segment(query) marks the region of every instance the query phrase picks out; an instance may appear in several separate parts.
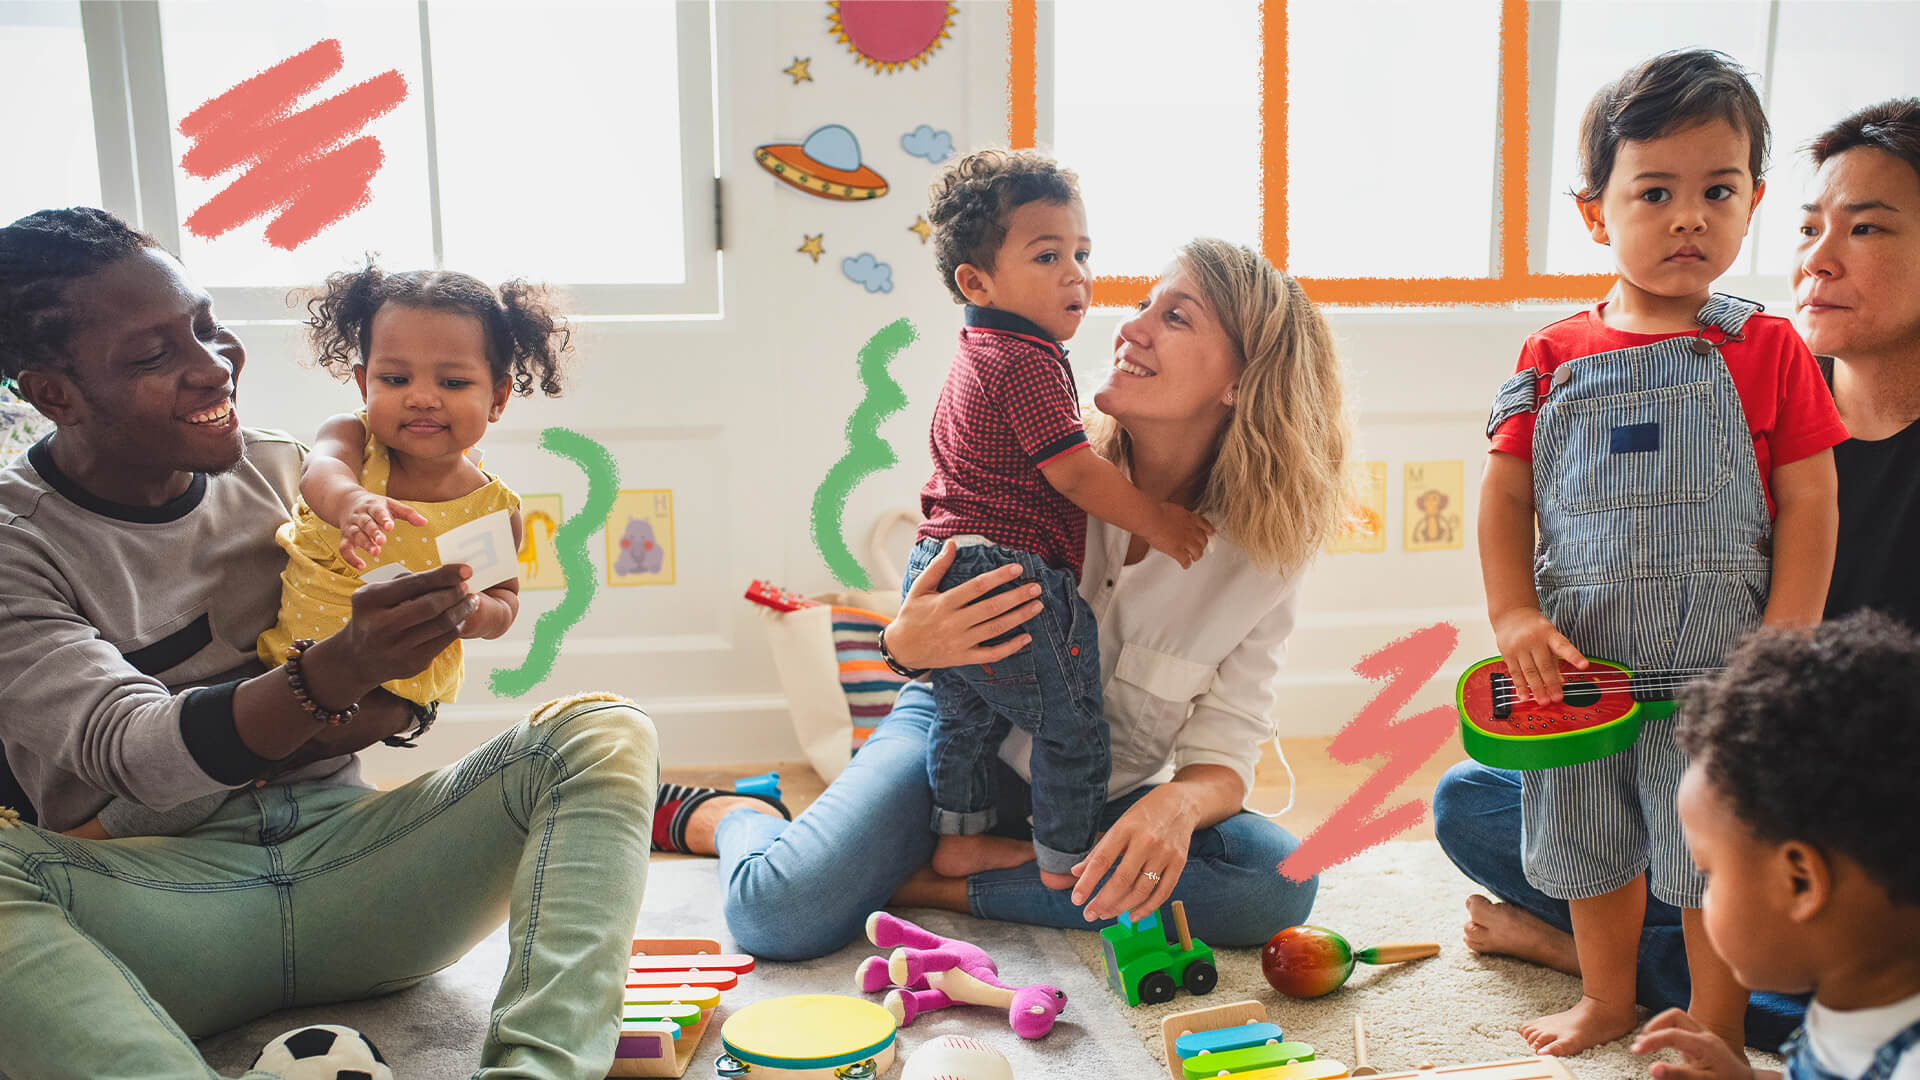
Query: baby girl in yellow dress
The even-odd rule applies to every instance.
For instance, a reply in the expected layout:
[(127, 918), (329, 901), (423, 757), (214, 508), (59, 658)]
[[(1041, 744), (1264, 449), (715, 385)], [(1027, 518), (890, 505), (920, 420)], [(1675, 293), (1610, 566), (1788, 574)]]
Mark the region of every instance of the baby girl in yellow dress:
[[(523, 542), (519, 497), (481, 466), (472, 450), (513, 394), (559, 394), (558, 367), (568, 348), (568, 332), (543, 288), (514, 280), (496, 290), (469, 275), (444, 270), (385, 274), (371, 263), (362, 270), (333, 274), (308, 305), (310, 334), (321, 366), (358, 384), (365, 408), (326, 420), (305, 460), (294, 517), (278, 529), (275, 540), (288, 554), (277, 625), (258, 636), (257, 655), (270, 667), (284, 663), (294, 640), (326, 638), (345, 626), (364, 572), (388, 565), (419, 573), (441, 565), (434, 538), (450, 528), (501, 510), (510, 511), (514, 544)], [(162, 812), (119, 799), (72, 834), (95, 837), (176, 834), (207, 818), (228, 795), (220, 793)], [(463, 674), (462, 645), (457, 639), (420, 674), (382, 686), (415, 705), (415, 738), (431, 723), (438, 704), (454, 700)], [(509, 630), (519, 609), (517, 577), (475, 593), (476, 609), (461, 627), (460, 637), (498, 638)], [(396, 735), (388, 743), (411, 746), (410, 740)]]

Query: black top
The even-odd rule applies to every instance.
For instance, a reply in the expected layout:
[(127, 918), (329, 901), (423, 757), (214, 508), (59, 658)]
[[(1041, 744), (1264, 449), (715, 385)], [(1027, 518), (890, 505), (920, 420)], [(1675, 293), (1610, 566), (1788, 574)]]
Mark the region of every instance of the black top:
[(1910, 626), (1920, 630), (1920, 420), (1890, 437), (1876, 441), (1847, 440), (1833, 447), (1839, 482), (1839, 534), (1834, 573), (1826, 605), (1826, 616), (1830, 619), (1863, 608), (1872, 608), (1905, 621)]

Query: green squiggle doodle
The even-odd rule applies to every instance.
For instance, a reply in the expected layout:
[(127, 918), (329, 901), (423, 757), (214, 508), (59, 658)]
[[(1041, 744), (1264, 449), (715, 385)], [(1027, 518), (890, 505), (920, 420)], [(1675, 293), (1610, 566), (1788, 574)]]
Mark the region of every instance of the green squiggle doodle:
[(843, 522), (846, 501), (855, 486), (867, 476), (899, 461), (891, 446), (877, 434), (880, 422), (906, 406), (906, 395), (886, 370), (891, 359), (918, 336), (911, 322), (903, 317), (882, 328), (871, 337), (858, 353), (858, 373), (867, 394), (851, 414), (846, 425), (848, 452), (832, 466), (815, 493), (812, 505), (812, 538), (838, 581), (849, 588), (869, 589), (869, 576), (846, 543)]
[(577, 463), (587, 477), (588, 492), (584, 505), (556, 530), (552, 543), (565, 576), (565, 593), (561, 601), (536, 620), (527, 659), (517, 668), (494, 668), (489, 677), (489, 687), (496, 696), (510, 698), (522, 696), (550, 675), (565, 634), (584, 616), (597, 589), (597, 574), (586, 543), (601, 528), (614, 505), (619, 487), (618, 466), (609, 450), (591, 438), (561, 426), (544, 429), (539, 446)]

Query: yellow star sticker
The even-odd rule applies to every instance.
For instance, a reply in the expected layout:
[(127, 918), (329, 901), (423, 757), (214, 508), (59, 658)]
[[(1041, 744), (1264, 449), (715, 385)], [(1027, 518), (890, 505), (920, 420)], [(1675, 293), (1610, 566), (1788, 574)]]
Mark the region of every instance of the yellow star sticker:
[(907, 229), (917, 234), (923, 244), (927, 243), (933, 228), (925, 221), (924, 217), (916, 215), (916, 222)]
[(782, 72), (791, 76), (795, 85), (805, 81), (814, 81), (809, 69), (810, 58), (802, 58), (796, 57), (794, 63)]
[(822, 243), (824, 234), (809, 236), (803, 233), (803, 244), (796, 250), (800, 253), (807, 254), (811, 257), (813, 262), (817, 263), (824, 250)]

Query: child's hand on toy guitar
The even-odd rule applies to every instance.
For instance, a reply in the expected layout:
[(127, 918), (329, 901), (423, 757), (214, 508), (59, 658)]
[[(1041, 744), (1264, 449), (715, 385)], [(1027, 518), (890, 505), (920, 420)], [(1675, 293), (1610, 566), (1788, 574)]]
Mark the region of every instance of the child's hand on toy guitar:
[(377, 557), (386, 537), (395, 527), (396, 518), (418, 526), (428, 526), (428, 520), (408, 504), (361, 489), (342, 504), (339, 525), (342, 537), (339, 548), (342, 559), (357, 570), (366, 569), (366, 562), (354, 549), (358, 549)]
[(1185, 569), (1200, 558), (1213, 531), (1213, 526), (1204, 518), (1173, 502), (1164, 502), (1159, 507), (1160, 524), (1154, 535), (1147, 537), (1151, 546), (1175, 559)]
[(1498, 649), (1514, 682), (1518, 699), (1557, 704), (1562, 698), (1563, 679), (1559, 665), (1560, 659), (1584, 669), (1587, 665), (1585, 657), (1535, 607), (1516, 607), (1493, 618), (1492, 625)]
[(1681, 1054), (1684, 1063), (1656, 1062), (1648, 1071), (1653, 1080), (1781, 1080), (1781, 1074), (1766, 1070), (1755, 1070), (1718, 1035), (1681, 1008), (1670, 1008), (1651, 1019), (1630, 1047), (1634, 1054), (1646, 1054), (1665, 1049), (1675, 1050)]

